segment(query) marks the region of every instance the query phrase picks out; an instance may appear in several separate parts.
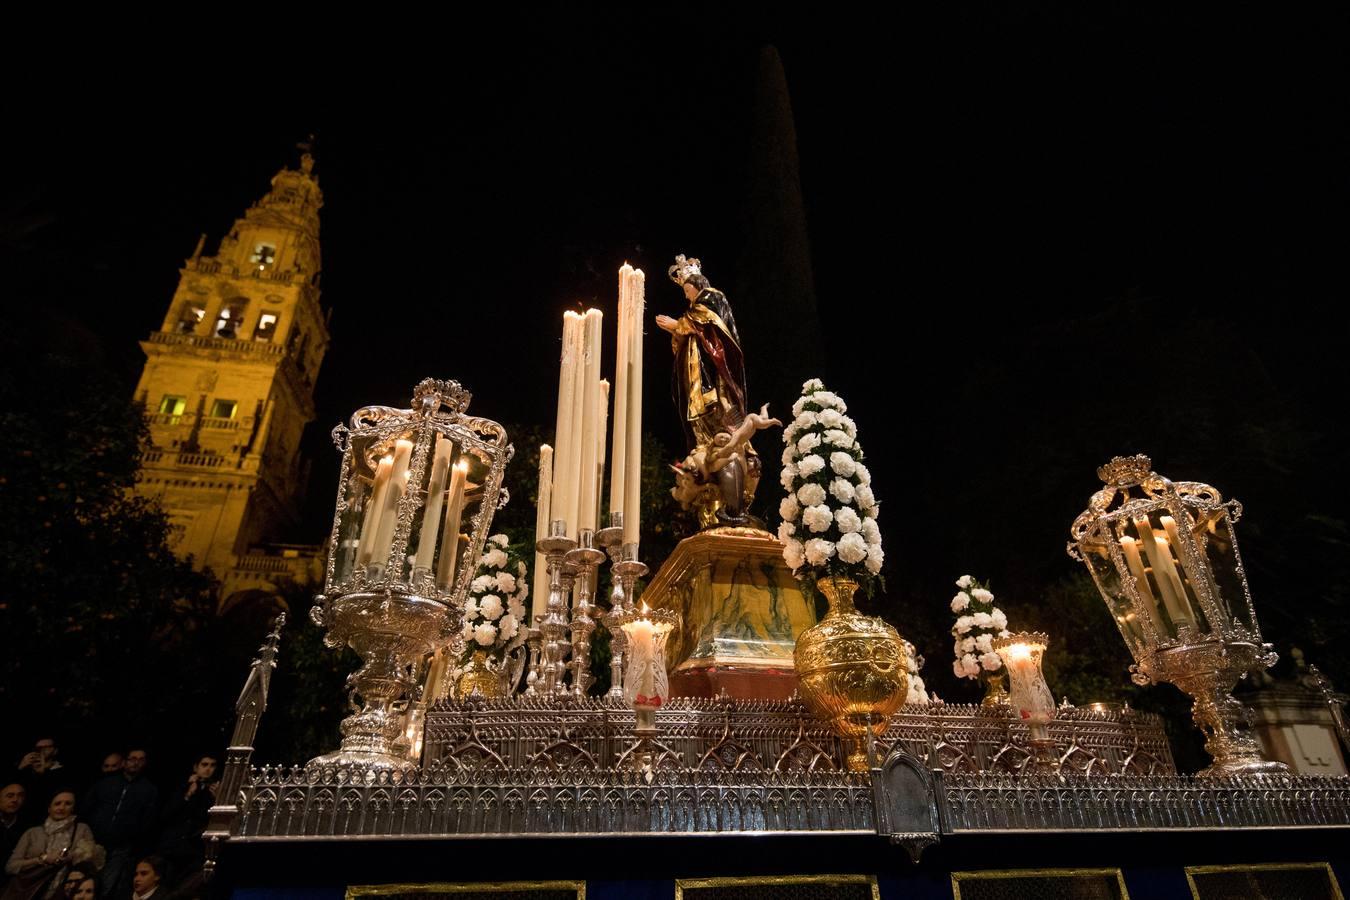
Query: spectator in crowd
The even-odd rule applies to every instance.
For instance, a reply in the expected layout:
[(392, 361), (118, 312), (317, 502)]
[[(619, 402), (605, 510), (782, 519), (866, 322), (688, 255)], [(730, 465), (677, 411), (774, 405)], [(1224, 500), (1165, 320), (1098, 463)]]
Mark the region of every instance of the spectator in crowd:
[(27, 791), (28, 804), (39, 809), (48, 804), (58, 790), (69, 788), (63, 766), (58, 757), (59, 752), (55, 739), (50, 736), (39, 736), (35, 742), (32, 750), (23, 756), (18, 765), (19, 780), (23, 783)]
[(98, 840), (107, 850), (107, 862), (101, 876), (101, 897), (125, 897), (130, 889), (134, 862), (150, 841), (157, 814), (158, 791), (143, 774), (148, 760), (144, 749), (134, 749), (126, 754), (122, 771), (102, 777), (91, 789), (84, 805), (85, 816)]
[(74, 866), (66, 872), (62, 882), (61, 892), (55, 895), (63, 900), (69, 900), (74, 897), (81, 883), (90, 878), (89, 866), (85, 864), (81, 866)]
[[(24, 785), (14, 782), (0, 787), (0, 861), (8, 861), (26, 828), (23, 813), (26, 795)], [(8, 880), (8, 873), (0, 874), (0, 887)]]
[(216, 779), (218, 760), (216, 754), (204, 754), (198, 758), (183, 788), (171, 795), (166, 804), (161, 819), (161, 832), (157, 850), (170, 866), (175, 880), (174, 893), (195, 896), (201, 889), (201, 871), (204, 861), (204, 848), (202, 835), (207, 823), (210, 808), (214, 803), (218, 783)]
[(164, 894), (159, 889), (166, 866), (164, 860), (158, 856), (152, 855), (142, 859), (137, 863), (133, 879), (133, 900), (151, 900), (151, 898), (163, 898)]
[(97, 865), (100, 852), (89, 827), (75, 818), (75, 795), (68, 791), (60, 791), (51, 799), (45, 823), (29, 829), (24, 833), (5, 866), (5, 871), (13, 877), (4, 890), (3, 900), (21, 900), (44, 895), (51, 887), (60, 890), (65, 868), (85, 864)]
[(116, 774), (122, 771), (124, 763), (123, 755), (119, 752), (114, 751), (106, 755), (101, 765), (102, 775)]
[(80, 883), (72, 896), (74, 900), (96, 900), (97, 894), (97, 882), (95, 878), (91, 877), (86, 877)]

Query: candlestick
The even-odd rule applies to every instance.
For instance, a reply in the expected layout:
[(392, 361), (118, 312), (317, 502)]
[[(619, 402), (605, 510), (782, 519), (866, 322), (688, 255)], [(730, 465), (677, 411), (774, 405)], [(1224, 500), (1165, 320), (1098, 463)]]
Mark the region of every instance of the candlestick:
[[(548, 537), (552, 497), (553, 467), (554, 452), (550, 445), (542, 444), (540, 450), (539, 482), (536, 524), (536, 543)], [(544, 614), (548, 598), (548, 579), (544, 553), (536, 550), (533, 577), (533, 585), (529, 618), (526, 623), (527, 627), (535, 618)]]
[(442, 435), (436, 434), (432, 473), (430, 478), (415, 561), (415, 569), (430, 571), (433, 564), (451, 459), (454, 451), (454, 443)]
[(590, 657), (590, 636), (596, 626), (591, 614), (596, 610), (592, 604), (598, 564), (605, 558), (604, 552), (595, 548), (593, 530), (582, 529), (577, 547), (567, 552), (565, 559), (567, 564), (576, 569), (575, 592), (570, 625), (572, 637), (572, 692), (579, 697), (584, 696), (592, 679), (589, 673)]
[(636, 546), (639, 542), (640, 524), (641, 447), (642, 437), (643, 327), (645, 304), (645, 274), (638, 268), (629, 274), (630, 319), (631, 323), (628, 363), (629, 380), (627, 390), (626, 436), (624, 490), (624, 544)]
[[(597, 525), (597, 486), (596, 481), (597, 451), (599, 444), (600, 408), (600, 369), (602, 350), (602, 331), (603, 315), (599, 310), (589, 309), (583, 319), (583, 366), (581, 378), (582, 399), (580, 420), (579, 489), (577, 504), (577, 535), (582, 528), (594, 531)], [(569, 528), (569, 535), (575, 533)]]
[(545, 614), (538, 624), (540, 635), (540, 670), (539, 681), (543, 681), (542, 688), (537, 680), (535, 687), (547, 697), (563, 692), (564, 659), (568, 645), (564, 638), (568, 631), (568, 618), (567, 597), (571, 587), (573, 574), (568, 572), (565, 560), (566, 553), (577, 544), (563, 532), (563, 522), (556, 520), (551, 524), (549, 537), (536, 543), (537, 550), (545, 554), (550, 586), (549, 596)]
[(1042, 658), (1049, 640), (1045, 634), (1023, 632), (995, 639), (992, 645), (1003, 661), (1010, 679), (1010, 702), (1022, 721), (1027, 722), (1032, 756), (1027, 770), (1051, 773), (1059, 772), (1060, 761), (1047, 727), (1054, 715), (1055, 702), (1042, 673)]
[(612, 524), (614, 515), (623, 513), (625, 484), (629, 393), (631, 338), (633, 326), (631, 311), (630, 276), (633, 270), (626, 261), (619, 271), (616, 360), (614, 391), (613, 445), (609, 508)]
[[(615, 566), (622, 561), (622, 512), (610, 512), (610, 526), (597, 532), (594, 541), (605, 550), (611, 563), (611, 577), (612, 585), (609, 609), (601, 619), (611, 637), (611, 686), (605, 697), (621, 701), (623, 694), (622, 682), (623, 662), (626, 645), (626, 637), (618, 621), (625, 613), (624, 604), (625, 593), (622, 580)], [(620, 472), (616, 463), (611, 476)]]
[(383, 507), (386, 490), (393, 463), (393, 455), (386, 455), (377, 463), (371, 494), (367, 497), (365, 515), (358, 546), (357, 565), (368, 565), (372, 555), (372, 550), (379, 528), (379, 520)]
[(460, 528), (463, 510), (468, 463), (466, 459), (461, 458), (452, 467), (451, 485), (449, 489), (441, 540), (440, 557), (437, 573), (437, 583), (442, 590), (448, 590), (453, 586), (455, 578), (455, 568), (459, 547)]
[(581, 315), (569, 309), (564, 315), (557, 415), (555, 430), (555, 447), (550, 515), (551, 521), (564, 520), (567, 530), (575, 528), (575, 517), (570, 514), (576, 475), (574, 458), (573, 423), (580, 410), (575, 409), (576, 387), (579, 360)]
[(664, 653), (667, 637), (680, 621), (679, 615), (671, 610), (650, 610), (644, 602), (640, 610), (631, 611), (622, 618), (620, 625), (627, 637), (628, 657), (624, 680), (624, 696), (633, 706), (637, 715), (637, 732), (640, 737), (649, 737), (655, 733), (655, 710), (665, 703), (668, 693), (668, 676), (666, 672)]

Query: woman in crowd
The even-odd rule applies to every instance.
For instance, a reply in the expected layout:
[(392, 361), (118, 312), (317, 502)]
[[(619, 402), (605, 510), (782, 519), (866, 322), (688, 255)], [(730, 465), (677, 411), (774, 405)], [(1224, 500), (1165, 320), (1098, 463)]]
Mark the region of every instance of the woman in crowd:
[(95, 878), (91, 877), (86, 877), (81, 882), (73, 895), (73, 900), (96, 900), (97, 894), (97, 883)]
[(26, 830), (4, 868), (12, 877), (0, 900), (29, 900), (61, 895), (63, 889), (64, 873), (68, 867), (84, 864), (96, 865), (99, 849), (88, 826), (76, 820), (74, 813), (75, 799), (73, 792), (61, 791), (52, 798), (48, 808), (48, 816), (45, 823)]

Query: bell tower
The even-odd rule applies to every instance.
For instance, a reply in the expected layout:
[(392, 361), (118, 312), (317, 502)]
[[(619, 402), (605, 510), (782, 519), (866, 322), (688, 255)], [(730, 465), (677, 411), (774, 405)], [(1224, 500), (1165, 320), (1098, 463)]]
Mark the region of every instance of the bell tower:
[(145, 407), (153, 445), (144, 458), (137, 492), (158, 500), (170, 516), (174, 551), (223, 578), (225, 596), (292, 577), (299, 578), (318, 555), (315, 547), (277, 544), (296, 526), (307, 470), (299, 452), (302, 430), (314, 417), (314, 381), (329, 341), (326, 317), (320, 305), (319, 211), (323, 202), (310, 153), (304, 152), (298, 169), (283, 168), (271, 181), (271, 189), (236, 221), (213, 257), (202, 255), (205, 235), (180, 271), (180, 280), (159, 330), (140, 343), (147, 359), (136, 390)]

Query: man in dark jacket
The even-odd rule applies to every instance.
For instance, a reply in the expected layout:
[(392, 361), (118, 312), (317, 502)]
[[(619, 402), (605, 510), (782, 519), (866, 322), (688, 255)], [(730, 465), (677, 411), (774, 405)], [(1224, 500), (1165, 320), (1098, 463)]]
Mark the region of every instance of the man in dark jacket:
[(148, 754), (142, 749), (134, 749), (127, 754), (122, 772), (106, 776), (94, 784), (80, 809), (81, 819), (89, 825), (97, 841), (107, 850), (107, 861), (100, 879), (100, 897), (126, 897), (130, 890), (133, 867), (149, 840), (157, 818), (158, 791), (144, 775)]
[(168, 864), (174, 884), (171, 896), (196, 896), (202, 889), (201, 871), (204, 860), (203, 832), (216, 797), (218, 757), (214, 754), (204, 754), (198, 758), (182, 789), (168, 798), (161, 819), (161, 829), (157, 852)]
[[(0, 858), (7, 862), (18, 843), (20, 836), (31, 825), (23, 813), (26, 794), (25, 786), (15, 781), (0, 787)], [(9, 877), (0, 866), (0, 888), (4, 885)]]

